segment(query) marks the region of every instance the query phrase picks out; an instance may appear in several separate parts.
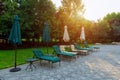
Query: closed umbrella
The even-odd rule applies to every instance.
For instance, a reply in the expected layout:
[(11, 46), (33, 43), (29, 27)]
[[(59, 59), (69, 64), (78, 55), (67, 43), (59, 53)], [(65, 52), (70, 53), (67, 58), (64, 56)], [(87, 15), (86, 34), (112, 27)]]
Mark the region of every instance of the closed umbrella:
[(64, 29), (63, 40), (66, 42), (68, 42), (70, 39), (67, 29), (67, 26), (65, 26)]
[(82, 27), (80, 38), (81, 41), (84, 41), (85, 40), (85, 36), (84, 27)]
[(50, 31), (48, 23), (46, 22), (44, 25), (43, 34), (42, 38), (43, 42), (45, 42), (47, 45), (47, 54), (48, 52), (48, 44), (50, 41)]
[(20, 28), (19, 19), (18, 15), (15, 15), (14, 18), (14, 22), (12, 28), (10, 32), (9, 38), (8, 39), (10, 43), (13, 43), (11, 44), (15, 46), (15, 50), (14, 63), (14, 68), (9, 71), (11, 72), (16, 72), (22, 69), (16, 67), (17, 65), (16, 61), (17, 59), (17, 45), (21, 44), (21, 33)]

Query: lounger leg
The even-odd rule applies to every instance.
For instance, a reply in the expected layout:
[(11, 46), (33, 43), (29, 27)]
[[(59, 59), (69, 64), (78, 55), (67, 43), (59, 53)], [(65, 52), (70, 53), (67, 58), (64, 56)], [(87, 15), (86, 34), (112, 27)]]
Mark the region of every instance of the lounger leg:
[(41, 63), (41, 59), (40, 61), (40, 65), (43, 65)]
[(61, 66), (61, 60), (59, 63), (59, 66)]
[(33, 64), (31, 65), (35, 68), (37, 67)]
[(26, 69), (24, 70), (27, 70), (30, 65), (27, 65)]
[(26, 68), (25, 70), (29, 70), (28, 69), (32, 71), (34, 67), (35, 68), (37, 67), (32, 63), (34, 62), (30, 62)]
[(50, 62), (49, 60), (49, 68), (53, 68), (53, 62)]
[(49, 60), (48, 63), (49, 61), (49, 68), (51, 68), (51, 64)]
[(52, 64), (51, 63), (51, 68), (53, 68), (53, 62), (51, 62)]

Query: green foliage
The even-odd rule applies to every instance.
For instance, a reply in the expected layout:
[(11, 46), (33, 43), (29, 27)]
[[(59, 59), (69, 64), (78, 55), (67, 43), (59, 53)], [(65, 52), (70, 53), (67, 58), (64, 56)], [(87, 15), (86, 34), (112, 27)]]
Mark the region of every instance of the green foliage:
[(73, 42), (79, 40), (81, 29), (82, 25), (83, 27), (84, 25), (85, 31), (86, 40), (90, 42), (102, 42), (109, 41), (107, 42), (114, 41), (120, 41), (120, 12), (116, 13), (115, 12), (107, 14), (102, 20), (98, 20), (98, 22), (95, 22), (84, 19), (83, 15), (85, 11), (84, 8), (84, 4), (82, 4), (82, 0), (61, 0), (62, 4), (62, 6), (57, 10), (53, 4), (51, 0), (2, 0), (2, 1), (4, 5), (4, 10), (3, 10), (1, 15), (0, 16), (0, 33), (2, 33), (7, 34), (6, 39), (8, 38), (9, 32), (12, 26), (13, 22), (13, 16), (17, 14), (20, 18), (20, 23), (21, 27), (22, 37), (23, 38), (27, 40), (31, 40), (33, 41), (38, 40), (39, 43), (39, 40), (42, 36), (44, 24), (47, 21), (49, 23), (50, 29), (51, 40), (58, 41), (63, 41), (62, 39), (64, 30), (64, 26), (66, 25), (68, 26), (68, 30), (70, 37), (71, 40), (69, 41)]
[[(64, 26), (67, 25), (68, 26), (68, 30), (70, 37), (71, 40), (75, 40), (75, 39), (78, 35), (78, 31), (80, 30), (81, 25), (81, 21), (83, 18), (82, 19), (82, 15), (84, 12), (84, 5), (82, 4), (82, 0), (62, 0), (61, 3), (62, 1), (62, 6), (59, 8), (57, 13), (56, 14), (57, 19), (59, 23), (58, 26), (59, 24), (59, 34), (62, 34), (58, 37), (61, 39), (63, 35), (64, 30)], [(74, 35), (76, 35), (77, 33), (77, 36)]]
[(4, 10), (4, 3), (3, 5), (2, 1), (0, 1), (0, 16)]
[(93, 29), (93, 35), (97, 41), (99, 41), (106, 40), (108, 37), (108, 33), (107, 32), (109, 31), (109, 27), (107, 26), (109, 26), (107, 22), (103, 21), (99, 21)]
[(4, 13), (3, 11), (2, 15), (0, 15), (0, 26), (1, 24), (0, 28), (1, 32), (3, 32), (7, 34), (8, 34), (9, 30), (12, 25), (12, 18), (14, 13), (15, 15), (15, 11), (14, 11), (16, 7), (17, 4), (13, 3), (9, 0), (8, 2), (7, 0), (3, 2), (5, 7), (4, 9)]
[(46, 21), (50, 24), (48, 25), (52, 28), (49, 28), (52, 30), (50, 31), (54, 30), (54, 29), (53, 25), (54, 27), (56, 23), (54, 22), (56, 22), (55, 15), (56, 11), (55, 7), (51, 1), (52, 0), (38, 0), (40, 1), (36, 0), (35, 5), (35, 28), (34, 26), (35, 33), (35, 37), (39, 39), (41, 37), (39, 36), (43, 36), (42, 35), (44, 24)]
[(87, 21), (89, 20), (84, 20), (84, 22), (82, 22), (82, 23), (85, 28), (85, 30), (86, 40), (90, 42), (108, 42), (106, 43), (114, 41), (119, 41), (120, 39), (119, 40), (120, 34), (120, 13), (116, 13), (114, 12), (112, 13), (110, 15), (110, 13), (105, 16), (102, 20), (98, 20), (97, 22)]
[(106, 20), (109, 25), (109, 32), (108, 30), (109, 36), (108, 34), (109, 38), (110, 39), (114, 41), (119, 41), (120, 39), (119, 40), (120, 34), (120, 12), (116, 13), (114, 12), (110, 14), (108, 14), (106, 15), (103, 20), (104, 20), (105, 22)]
[[(34, 36), (34, 31), (33, 33), (34, 29), (32, 28), (34, 28), (33, 24), (34, 24), (35, 17), (34, 13), (35, 15), (34, 10), (35, 5), (33, 0), (21, 0), (19, 10), (22, 12), (19, 14), (21, 18), (21, 23), (22, 33), (22, 37), (27, 38), (25, 39), (29, 39)], [(21, 15), (21, 13), (22, 13), (22, 14)]]
[[(8, 35), (13, 23), (13, 16), (17, 14), (20, 18), (20, 21), (22, 33), (22, 37), (24, 37), (28, 38), (28, 36), (32, 37), (33, 35), (32, 30), (31, 32), (34, 21), (34, 17), (35, 19), (34, 14), (33, 7), (34, 9), (34, 4), (33, 0), (20, 0), (19, 4), (16, 0), (5, 0), (3, 1), (4, 5), (4, 11), (2, 15), (0, 15), (0, 26), (1, 24), (0, 28), (0, 32), (7, 34), (8, 37)], [(27, 30), (27, 34), (26, 32)]]

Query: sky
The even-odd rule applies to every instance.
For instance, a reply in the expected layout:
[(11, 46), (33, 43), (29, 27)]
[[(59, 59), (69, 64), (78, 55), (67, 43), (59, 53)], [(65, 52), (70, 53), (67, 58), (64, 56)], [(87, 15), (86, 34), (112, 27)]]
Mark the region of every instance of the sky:
[[(97, 21), (97, 20), (101, 19), (109, 13), (116, 12), (120, 12), (120, 0), (82, 0), (83, 5), (84, 3), (85, 14), (84, 12), (84, 17), (89, 20)], [(61, 0), (52, 0), (54, 4), (55, 4), (57, 8), (61, 5)]]

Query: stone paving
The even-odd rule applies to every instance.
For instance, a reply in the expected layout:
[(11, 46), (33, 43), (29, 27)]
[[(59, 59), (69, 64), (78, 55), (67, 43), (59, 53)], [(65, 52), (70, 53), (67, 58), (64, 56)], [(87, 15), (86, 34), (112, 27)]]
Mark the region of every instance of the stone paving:
[(44, 65), (40, 65), (39, 62), (37, 62), (34, 64), (38, 67), (32, 71), (26, 71), (25, 69), (28, 64), (21, 65), (18, 67), (22, 68), (22, 70), (17, 72), (10, 72), (8, 71), (12, 68), (8, 68), (6, 69), (0, 70), (0, 75), (1, 79), (0, 80), (120, 80), (120, 45), (99, 45), (101, 49), (98, 51), (93, 52), (86, 56), (79, 56), (76, 60), (68, 61), (63, 60), (61, 61), (61, 65), (60, 67), (57, 63), (53, 65), (53, 68), (49, 68), (49, 64), (46, 62), (41, 63)]

